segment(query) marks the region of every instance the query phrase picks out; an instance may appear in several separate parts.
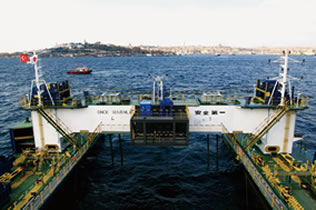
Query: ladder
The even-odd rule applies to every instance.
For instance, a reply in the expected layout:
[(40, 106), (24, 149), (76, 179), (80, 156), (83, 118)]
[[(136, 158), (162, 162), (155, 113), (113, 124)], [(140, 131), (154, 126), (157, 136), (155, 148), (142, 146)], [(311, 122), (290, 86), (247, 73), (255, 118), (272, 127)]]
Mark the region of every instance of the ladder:
[(101, 121), (92, 133), (89, 133), (88, 137), (87, 140), (88, 138), (88, 143), (90, 144), (98, 137), (101, 132), (101, 127), (102, 123)]
[(261, 123), (259, 125), (253, 132), (249, 134), (245, 137), (247, 144), (245, 148), (246, 151), (249, 151), (250, 148), (264, 135), (284, 116), (288, 111), (290, 109), (286, 106), (279, 106), (274, 113), (270, 116), (269, 116)]
[(38, 111), (53, 127), (69, 142), (74, 146), (78, 146), (77, 142), (71, 135), (72, 131), (54, 114), (51, 112), (42, 108), (43, 107), (39, 107), (38, 110)]
[(230, 133), (229, 132), (227, 128), (225, 127), (223, 123), (221, 123), (222, 129), (223, 134), (228, 138), (233, 145), (234, 147), (235, 145), (237, 141), (237, 140), (234, 134)]

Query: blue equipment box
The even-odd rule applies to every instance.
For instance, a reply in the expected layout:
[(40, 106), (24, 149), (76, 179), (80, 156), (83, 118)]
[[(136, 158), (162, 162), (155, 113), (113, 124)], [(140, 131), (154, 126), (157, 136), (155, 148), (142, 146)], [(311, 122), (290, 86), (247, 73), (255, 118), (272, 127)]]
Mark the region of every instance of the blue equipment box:
[(140, 103), (140, 116), (144, 117), (151, 116), (152, 101), (146, 100), (142, 100)]

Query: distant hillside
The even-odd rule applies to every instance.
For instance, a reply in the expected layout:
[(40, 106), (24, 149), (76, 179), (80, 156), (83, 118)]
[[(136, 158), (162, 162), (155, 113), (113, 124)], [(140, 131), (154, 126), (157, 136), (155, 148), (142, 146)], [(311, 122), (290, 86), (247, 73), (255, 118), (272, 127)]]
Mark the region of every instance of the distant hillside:
[[(166, 51), (158, 50), (152, 50), (142, 49), (139, 47), (123, 47), (121, 46), (101, 44), (100, 42), (92, 44), (90, 43), (72, 43), (62, 44), (55, 47), (41, 50), (35, 50), (41, 57), (110, 57), (133, 56), (162, 56), (175, 55), (175, 53)], [(14, 53), (0, 53), (0, 58), (18, 58), (22, 52), (16, 52)], [(30, 54), (31, 52), (25, 52)]]
[[(237, 47), (233, 47), (220, 45), (214, 46), (165, 46), (145, 46), (133, 47), (119, 46), (111, 44), (102, 44), (101, 42), (91, 43), (84, 42), (86, 43), (69, 43), (61, 44), (51, 48), (38, 50), (35, 51), (42, 57), (110, 57), (143, 56), (163, 56), (186, 55), (198, 55), (202, 54), (221, 55), (225, 54), (230, 55), (246, 54), (251, 55), (257, 54), (278, 55), (284, 50), (290, 50), (292, 55), (316, 55), (316, 48), (310, 47), (291, 47), (293, 48), (283, 47), (272, 48), (266, 47), (249, 48)], [(0, 58), (18, 58), (22, 52), (15, 52), (16, 53), (0, 53)], [(31, 54), (32, 50), (28, 52), (23, 52)]]

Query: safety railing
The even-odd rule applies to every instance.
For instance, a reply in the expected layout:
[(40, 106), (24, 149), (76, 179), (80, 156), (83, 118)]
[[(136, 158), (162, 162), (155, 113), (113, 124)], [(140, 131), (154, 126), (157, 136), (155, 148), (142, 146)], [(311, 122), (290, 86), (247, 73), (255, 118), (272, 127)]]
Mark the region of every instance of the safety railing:
[[(232, 104), (237, 105), (242, 104), (249, 105), (251, 101), (256, 104), (268, 104), (265, 100), (258, 97), (253, 98), (249, 96), (249, 91), (230, 91), (224, 90), (218, 91), (204, 92), (199, 90), (186, 91), (173, 91), (169, 98), (173, 100), (179, 100), (194, 99), (198, 98), (200, 104), (211, 104)], [(50, 99), (41, 99), (42, 105), (45, 107), (57, 107), (64, 106), (79, 107), (87, 105), (96, 104), (102, 105), (103, 104), (108, 104), (112, 105), (121, 104), (131, 104), (131, 100), (151, 100), (152, 95), (149, 93), (142, 93), (132, 92), (129, 96), (128, 92), (122, 94), (120, 99), (116, 101), (102, 101), (102, 95), (98, 95), (94, 96), (90, 94), (88, 98), (84, 99), (72, 97), (62, 101), (54, 101), (53, 105)], [(291, 103), (289, 99), (287, 103), (289, 107), (303, 108), (307, 108), (309, 104), (309, 96), (304, 96), (299, 93), (296, 97), (291, 100)], [(34, 100), (34, 99), (30, 101), (28, 96), (24, 96), (19, 98), (19, 103), (20, 107), (24, 108), (28, 108), (38, 106), (38, 100)], [(269, 101), (269, 104), (274, 105), (279, 105), (281, 98), (279, 97), (275, 97)]]
[(63, 121), (59, 119), (56, 115), (46, 109), (44, 109), (40, 107), (38, 110), (41, 115), (59, 132), (62, 135), (73, 145), (78, 146), (76, 140), (71, 137), (71, 134), (72, 132), (69, 127), (65, 125)]
[(262, 121), (254, 130), (254, 131), (249, 134), (245, 137), (247, 144), (245, 149), (248, 151), (266, 132), (279, 120), (284, 116), (289, 109), (287, 106), (279, 106), (272, 115), (269, 116)]
[(89, 144), (93, 142), (98, 136), (101, 132), (101, 130), (102, 122), (100, 122), (92, 133), (89, 133), (88, 138), (87, 137)]
[(308, 96), (304, 96), (298, 95), (293, 102), (294, 102), (293, 106), (300, 108), (308, 108), (309, 104), (309, 98)]
[(243, 101), (245, 97), (239, 97), (236, 95), (225, 95), (219, 94), (221, 95), (202, 95), (199, 99), (200, 103), (203, 104), (219, 104), (217, 105), (226, 104), (232, 104), (237, 105), (241, 104), (241, 101), (239, 100), (243, 99)]
[(235, 134), (230, 133), (223, 123), (221, 123), (222, 131), (222, 132), (229, 140), (232, 144), (234, 147), (236, 144), (237, 140), (234, 135)]
[[(304, 96), (300, 94), (297, 94), (297, 97), (296, 97), (291, 100), (287, 98), (283, 99), (286, 103), (286, 105), (292, 108), (307, 108), (309, 105), (309, 98), (308, 96)], [(251, 99), (252, 102), (256, 104), (268, 104), (273, 106), (277, 106), (280, 105), (281, 101), (281, 97), (274, 97), (270, 99), (268, 100), (270, 101), (266, 101), (266, 99), (264, 99), (257, 97), (255, 97)]]
[(167, 109), (163, 110), (164, 109), (152, 109), (151, 112), (140, 112), (139, 108), (135, 110), (134, 116), (139, 117), (172, 117), (178, 119), (188, 119), (189, 117), (189, 110), (187, 106), (186, 106), (182, 109), (172, 109), (172, 111), (171, 111)]
[[(32, 157), (33, 156), (39, 156), (36, 158), (44, 159), (45, 157), (45, 162), (49, 161), (49, 163), (45, 163), (51, 165), (44, 171), (39, 173), (36, 181), (27, 188), (25, 192), (21, 193), (21, 194), (16, 200), (11, 207), (11, 209), (37, 209), (35, 203), (38, 206), (42, 205), (44, 200), (48, 197), (50, 193), (52, 193), (51, 179), (53, 178), (56, 171), (58, 171), (56, 167), (59, 167), (58, 168), (66, 162), (66, 156), (62, 155), (61, 159), (59, 153), (56, 153), (56, 158), (51, 152), (48, 157), (46, 153), (41, 152), (39, 153), (30, 153)], [(35, 202), (36, 196), (41, 198), (39, 203)], [(60, 182), (63, 180), (59, 180)], [(48, 189), (48, 193), (47, 190), (44, 189)]]
[[(41, 106), (49, 108), (50, 107), (81, 107), (85, 105), (83, 100), (75, 98), (68, 98), (67, 100), (63, 100), (58, 102), (56, 101), (55, 100), (53, 104), (50, 99), (41, 99)], [(31, 108), (38, 107), (39, 103), (39, 101), (37, 100), (31, 100), (31, 102), (27, 96), (22, 96), (24, 97), (19, 97), (19, 104), (21, 108)]]

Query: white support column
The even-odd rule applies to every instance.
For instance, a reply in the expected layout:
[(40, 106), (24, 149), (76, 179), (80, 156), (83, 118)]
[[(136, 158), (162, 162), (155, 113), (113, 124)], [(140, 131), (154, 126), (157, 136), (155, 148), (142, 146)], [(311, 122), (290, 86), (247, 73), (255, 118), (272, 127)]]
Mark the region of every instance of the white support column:
[(38, 99), (38, 106), (41, 106), (42, 105), (41, 96), (40, 83), (38, 70), (37, 61), (37, 56), (35, 52), (34, 53), (32, 57), (31, 56), (31, 60), (30, 62), (34, 65), (35, 75), (35, 81), (37, 89)]
[(283, 69), (283, 73), (281, 73), (282, 79), (281, 83), (282, 87), (281, 92), (281, 98), (280, 105), (283, 106), (285, 105), (285, 94), (287, 83), (288, 64), (288, 52), (286, 51), (284, 55), (284, 63), (285, 64), (281, 65)]
[(155, 104), (155, 89), (156, 83), (154, 79), (153, 81), (153, 87), (152, 100), (153, 104)]
[(161, 77), (160, 82), (160, 92), (161, 96), (160, 94), (160, 100), (163, 100), (163, 82)]

